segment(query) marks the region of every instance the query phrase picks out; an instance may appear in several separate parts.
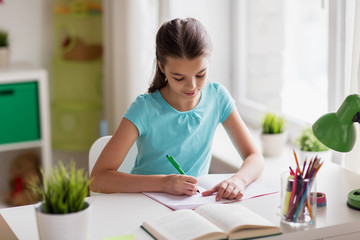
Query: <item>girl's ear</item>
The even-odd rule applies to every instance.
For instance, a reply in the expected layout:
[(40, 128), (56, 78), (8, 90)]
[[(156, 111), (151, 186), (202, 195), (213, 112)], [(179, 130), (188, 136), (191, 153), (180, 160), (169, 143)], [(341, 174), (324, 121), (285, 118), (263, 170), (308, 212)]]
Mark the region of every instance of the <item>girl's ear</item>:
[(160, 61), (158, 59), (157, 63), (159, 68), (163, 74), (165, 74), (164, 71), (164, 70)]

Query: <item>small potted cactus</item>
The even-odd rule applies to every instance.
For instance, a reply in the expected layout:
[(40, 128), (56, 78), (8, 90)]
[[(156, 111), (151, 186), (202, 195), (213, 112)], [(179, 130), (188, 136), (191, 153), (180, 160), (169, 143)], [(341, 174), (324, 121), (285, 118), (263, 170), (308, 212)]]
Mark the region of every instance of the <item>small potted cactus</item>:
[(279, 116), (274, 113), (269, 112), (265, 114), (262, 124), (262, 131), (261, 136), (262, 148), (264, 156), (273, 157), (281, 155), (283, 149), (286, 143), (287, 139), (287, 133), (285, 130), (285, 121), (283, 117)]

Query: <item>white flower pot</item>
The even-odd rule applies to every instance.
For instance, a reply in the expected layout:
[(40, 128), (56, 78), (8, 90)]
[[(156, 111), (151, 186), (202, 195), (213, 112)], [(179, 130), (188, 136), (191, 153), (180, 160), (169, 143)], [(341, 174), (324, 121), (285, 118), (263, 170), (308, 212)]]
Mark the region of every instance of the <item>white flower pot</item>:
[(9, 65), (9, 60), (10, 56), (9, 49), (8, 47), (0, 47), (0, 67), (5, 67)]
[(282, 133), (278, 134), (261, 134), (262, 150), (264, 156), (269, 157), (273, 157), (280, 156), (286, 144), (288, 135), (286, 131)]
[(49, 240), (47, 239), (56, 240), (76, 240), (89, 239), (89, 226), (90, 222), (91, 206), (87, 203), (88, 207), (81, 211), (73, 213), (65, 214), (51, 214), (43, 213), (41, 209), (41, 202), (35, 206), (36, 217), (38, 228), (39, 236), (40, 240)]

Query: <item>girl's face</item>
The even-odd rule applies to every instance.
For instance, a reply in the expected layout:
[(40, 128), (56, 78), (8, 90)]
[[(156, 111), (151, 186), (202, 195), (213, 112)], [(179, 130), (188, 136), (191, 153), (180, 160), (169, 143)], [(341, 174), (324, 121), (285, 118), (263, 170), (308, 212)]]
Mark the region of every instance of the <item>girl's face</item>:
[(204, 86), (206, 82), (209, 62), (209, 58), (202, 56), (192, 59), (183, 58), (167, 57), (166, 60), (167, 62), (163, 69), (160, 63), (158, 63), (160, 68), (165, 75), (167, 79), (168, 83), (165, 88), (174, 96), (180, 97), (182, 99), (195, 100), (200, 98), (201, 94), (201, 90)]

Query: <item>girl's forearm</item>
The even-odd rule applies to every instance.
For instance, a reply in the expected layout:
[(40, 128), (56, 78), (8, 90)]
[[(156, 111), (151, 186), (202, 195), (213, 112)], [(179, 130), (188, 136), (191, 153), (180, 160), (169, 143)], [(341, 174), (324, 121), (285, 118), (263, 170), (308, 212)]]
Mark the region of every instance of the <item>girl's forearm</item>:
[(263, 156), (259, 153), (256, 153), (249, 155), (244, 161), (240, 169), (236, 172), (234, 176), (244, 183), (245, 185), (246, 186), (258, 178), (261, 174), (263, 170), (264, 166), (264, 161)]
[(134, 192), (163, 192), (166, 182), (166, 175), (137, 175), (119, 172), (115, 170), (106, 170), (99, 173), (92, 177), (93, 179), (90, 185), (90, 190), (94, 192), (108, 193), (127, 192), (129, 193)]

